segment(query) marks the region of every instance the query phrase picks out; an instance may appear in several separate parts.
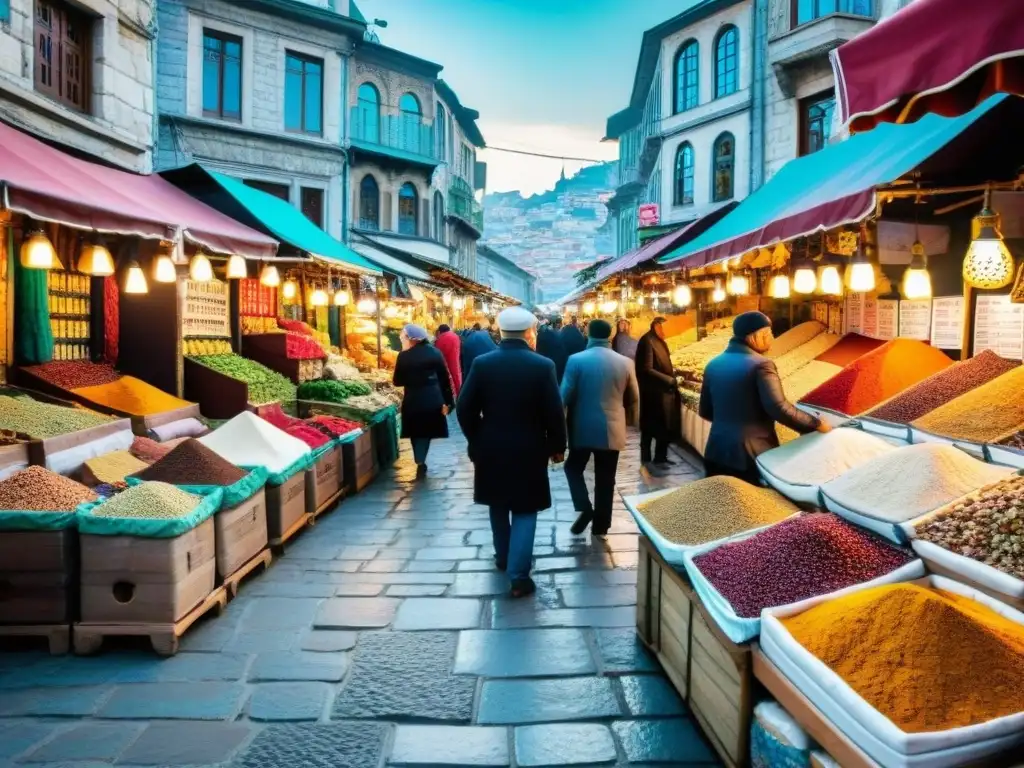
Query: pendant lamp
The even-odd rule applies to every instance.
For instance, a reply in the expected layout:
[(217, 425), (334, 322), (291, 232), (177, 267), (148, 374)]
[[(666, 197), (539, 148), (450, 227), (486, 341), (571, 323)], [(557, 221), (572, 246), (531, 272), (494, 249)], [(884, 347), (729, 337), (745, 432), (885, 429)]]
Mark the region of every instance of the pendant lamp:
[(842, 280), (837, 267), (833, 264), (827, 264), (822, 270), (820, 278), (820, 284), (821, 292), (826, 295), (837, 296), (841, 296), (843, 292)]
[(712, 301), (715, 303), (720, 303), (724, 301), (726, 297), (726, 291), (722, 288), (720, 283), (716, 280), (715, 286), (712, 292)]
[(729, 283), (729, 292), (735, 296), (741, 296), (749, 294), (749, 279), (744, 275), (740, 273), (734, 273), (731, 277)]
[(287, 279), (281, 287), (282, 293), (282, 298), (287, 301), (291, 301), (295, 299), (298, 289), (296, 281), (292, 279)]
[(773, 299), (786, 299), (790, 298), (790, 280), (787, 275), (779, 274), (772, 278), (770, 286), (770, 294)]
[(909, 300), (930, 298), (932, 294), (932, 286), (927, 264), (927, 256), (923, 245), (920, 240), (916, 240), (912, 246), (911, 251), (912, 256), (910, 264), (904, 274), (902, 289), (903, 297)]
[(990, 209), (990, 193), (986, 191), (983, 210), (973, 219), (973, 231), (977, 232), (968, 249), (963, 265), (962, 275), (965, 282), (974, 288), (985, 289), (996, 289), (1006, 286), (1012, 281), (1014, 274), (1014, 260), (999, 231), (999, 216)]
[(865, 244), (866, 238), (866, 227), (862, 226), (857, 251), (852, 260), (850, 270), (850, 287), (852, 291), (863, 293), (872, 291), (875, 287), (875, 271), (874, 266), (867, 257)]
[(22, 243), (20, 250), (20, 260), (23, 267), (33, 269), (49, 269), (53, 268), (57, 260), (55, 248), (41, 227), (35, 227), (29, 233)]
[(310, 299), (310, 305), (316, 307), (323, 307), (328, 305), (328, 297), (325, 290), (318, 288), (312, 292)]
[(390, 304), (385, 307), (383, 313), (385, 318), (392, 319), (398, 315), (398, 308)]
[(640, 306), (644, 306), (646, 300), (644, 295), (641, 293), (636, 296), (635, 302)]
[(816, 289), (817, 285), (817, 279), (814, 269), (806, 262), (797, 267), (793, 276), (793, 289), (796, 293), (805, 294), (813, 293)]
[(236, 254), (230, 257), (227, 264), (227, 279), (245, 279), (247, 276), (247, 267), (245, 259)]
[(155, 281), (161, 283), (175, 283), (177, 278), (175, 264), (169, 255), (162, 255), (156, 258), (153, 277)]
[(268, 287), (278, 287), (280, 284), (280, 275), (275, 265), (265, 264), (261, 270), (260, 279), (261, 284)]
[(370, 314), (374, 314), (376, 310), (376, 302), (371, 298), (361, 298), (356, 305), (357, 312), (368, 315)]
[(680, 284), (675, 287), (673, 291), (672, 298), (673, 303), (678, 307), (688, 307), (692, 302), (692, 292), (689, 286), (684, 284)]
[(78, 262), (78, 271), (87, 275), (101, 277), (113, 275), (115, 271), (115, 267), (112, 255), (103, 243), (97, 240), (86, 241), (81, 250)]
[(212, 281), (214, 277), (212, 265), (208, 257), (202, 251), (198, 251), (193, 257), (190, 264), (190, 278), (196, 282), (205, 282)]
[(334, 302), (335, 306), (343, 307), (348, 305), (350, 301), (350, 295), (347, 289), (341, 288), (334, 294)]
[(129, 263), (124, 289), (124, 293), (129, 294), (148, 294), (148, 285), (143, 271), (136, 260)]

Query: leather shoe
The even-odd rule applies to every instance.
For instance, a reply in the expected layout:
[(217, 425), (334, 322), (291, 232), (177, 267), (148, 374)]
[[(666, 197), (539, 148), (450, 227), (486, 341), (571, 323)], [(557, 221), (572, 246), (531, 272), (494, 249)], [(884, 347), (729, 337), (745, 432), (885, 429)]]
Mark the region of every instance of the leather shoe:
[(507, 562), (502, 560), (495, 554), (494, 559), (496, 569), (503, 572), (507, 570)]
[(570, 531), (572, 535), (578, 536), (583, 534), (592, 521), (592, 512), (581, 512), (570, 528)]
[(516, 598), (526, 597), (533, 594), (536, 590), (536, 586), (534, 582), (531, 578), (513, 580), (510, 592), (511, 597)]

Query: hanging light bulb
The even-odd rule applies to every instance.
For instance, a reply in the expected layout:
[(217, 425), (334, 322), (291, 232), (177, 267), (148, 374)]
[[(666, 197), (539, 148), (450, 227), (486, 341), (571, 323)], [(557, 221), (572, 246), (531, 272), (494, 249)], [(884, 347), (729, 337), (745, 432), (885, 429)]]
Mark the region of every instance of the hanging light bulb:
[(282, 294), (282, 298), (287, 301), (291, 301), (295, 299), (297, 295), (298, 287), (296, 281), (292, 279), (288, 279), (281, 285)]
[(234, 253), (229, 259), (227, 265), (227, 279), (243, 279), (247, 277), (247, 266), (244, 258)]
[(583, 313), (586, 315), (593, 315), (595, 310), (595, 302), (591, 301), (587, 301), (583, 303)]
[(904, 297), (909, 300), (930, 298), (932, 294), (931, 280), (927, 265), (927, 258), (924, 247), (920, 240), (916, 240), (911, 248), (912, 259), (904, 275), (902, 290)]
[(644, 295), (641, 293), (637, 295), (635, 301), (640, 306), (644, 306), (646, 300)]
[(106, 276), (113, 275), (115, 271), (113, 258), (109, 250), (98, 239), (85, 242), (81, 250), (78, 262), (78, 271), (84, 274), (92, 276)]
[(817, 285), (817, 280), (815, 272), (808, 261), (803, 261), (796, 269), (793, 276), (793, 289), (796, 293), (805, 294), (813, 293), (816, 289)]
[(350, 295), (347, 289), (341, 288), (334, 294), (334, 302), (335, 306), (343, 307), (348, 305), (350, 301)]
[(359, 300), (356, 305), (357, 312), (361, 314), (373, 314), (376, 310), (376, 302), (372, 299), (367, 297)]
[(672, 300), (677, 307), (688, 307), (692, 301), (692, 292), (689, 286), (685, 284), (679, 284), (673, 289)]
[(983, 289), (995, 289), (1007, 286), (1014, 278), (1014, 261), (998, 229), (999, 216), (990, 209), (990, 193), (986, 190), (984, 208), (974, 219), (972, 225), (977, 234), (972, 240), (963, 263), (962, 275), (965, 282), (973, 287)]
[(720, 303), (726, 300), (726, 291), (722, 287), (720, 282), (716, 280), (714, 288), (712, 292), (712, 301), (715, 303)]
[(398, 308), (391, 304), (389, 304), (384, 308), (383, 313), (386, 318), (391, 319), (398, 315)]
[(466, 301), (464, 297), (460, 296), (457, 296), (452, 299), (452, 305), (455, 310), (460, 312), (464, 310), (466, 305)]
[(154, 267), (154, 281), (161, 283), (172, 283), (176, 282), (177, 277), (175, 264), (169, 255), (164, 254), (157, 257)]
[(729, 290), (732, 295), (737, 296), (747, 295), (749, 292), (749, 280), (745, 275), (738, 273), (732, 275), (729, 284)]
[(778, 274), (772, 278), (770, 286), (770, 294), (773, 299), (786, 299), (790, 298), (790, 280), (788, 276), (783, 274)]
[(129, 294), (148, 294), (148, 285), (143, 271), (137, 262), (133, 260), (129, 265), (124, 288), (124, 293)]
[(659, 296), (655, 294), (652, 299), (652, 309), (657, 310), (659, 306), (660, 302), (660, 300)]
[(867, 228), (862, 225), (859, 238), (858, 249), (851, 262), (850, 273), (850, 289), (855, 292), (865, 293), (875, 289), (875, 270), (867, 256), (866, 250)]
[(316, 307), (323, 307), (328, 305), (328, 296), (325, 290), (317, 287), (312, 293), (310, 297), (310, 305)]
[(57, 261), (55, 248), (41, 227), (35, 227), (28, 235), (23, 242), (20, 249), (20, 259), (22, 267), (34, 269), (52, 269)]
[(212, 265), (208, 257), (202, 251), (198, 251), (193, 257), (190, 264), (190, 277), (193, 281), (200, 282), (206, 282), (210, 281), (214, 278)]
[(265, 264), (261, 270), (260, 279), (261, 284), (267, 287), (272, 287), (277, 288), (280, 284), (280, 276), (276, 266), (269, 264)]
[(842, 284), (842, 280), (836, 266), (832, 264), (828, 264), (823, 268), (820, 278), (820, 282), (821, 292), (826, 295), (841, 296), (843, 291)]

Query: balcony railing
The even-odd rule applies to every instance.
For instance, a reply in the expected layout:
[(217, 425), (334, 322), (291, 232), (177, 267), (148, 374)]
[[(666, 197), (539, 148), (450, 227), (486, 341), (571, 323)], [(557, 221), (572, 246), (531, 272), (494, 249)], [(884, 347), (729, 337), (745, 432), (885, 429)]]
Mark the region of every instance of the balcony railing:
[(457, 179), (448, 196), (448, 214), (456, 217), (469, 224), (478, 232), (482, 233), (484, 228), (483, 217), (483, 207), (476, 201), (468, 185), (462, 179)]
[(421, 117), (413, 115), (380, 115), (359, 106), (351, 108), (351, 136), (353, 141), (375, 149), (382, 153), (402, 158), (424, 161), (436, 161), (433, 124), (423, 122)]

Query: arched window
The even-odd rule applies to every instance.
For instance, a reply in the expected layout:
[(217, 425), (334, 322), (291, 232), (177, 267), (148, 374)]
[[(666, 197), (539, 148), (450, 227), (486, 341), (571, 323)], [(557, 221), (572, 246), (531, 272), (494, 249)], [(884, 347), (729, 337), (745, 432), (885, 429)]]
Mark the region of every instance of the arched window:
[(360, 229), (375, 230), (380, 230), (380, 198), (379, 189), (375, 179), (372, 175), (368, 174), (361, 179), (359, 190), (359, 218), (358, 225)]
[(738, 52), (739, 34), (736, 27), (729, 25), (722, 28), (715, 40), (714, 54), (715, 66), (715, 99), (734, 93), (738, 90)]
[(699, 103), (699, 46), (697, 40), (689, 40), (682, 45), (676, 55), (675, 62), (675, 80), (674, 113), (679, 113), (696, 107)]
[(731, 199), (734, 195), (735, 142), (731, 133), (723, 133), (715, 140), (713, 155), (713, 201), (718, 202)]
[(380, 139), (380, 96), (376, 87), (370, 83), (364, 83), (359, 85), (356, 116), (356, 121), (353, 127), (355, 138), (378, 143)]
[(444, 198), (440, 191), (435, 191), (433, 205), (434, 227), (434, 239), (442, 244), (446, 243), (445, 221)]
[(418, 100), (412, 93), (404, 93), (401, 98), (399, 104), (401, 115), (401, 144), (400, 148), (412, 152), (417, 153), (427, 148), (421, 147), (420, 134), (422, 111)]
[(436, 159), (442, 163), (447, 159), (445, 154), (446, 144), (446, 110), (439, 101), (436, 106), (435, 124), (435, 143)]
[(685, 205), (692, 205), (694, 201), (694, 152), (692, 146), (689, 142), (684, 142), (677, 147), (675, 159), (674, 194), (674, 205), (680, 206)]
[(407, 182), (401, 186), (399, 193), (398, 232), (405, 235), (418, 235), (417, 219), (418, 197), (413, 183)]

